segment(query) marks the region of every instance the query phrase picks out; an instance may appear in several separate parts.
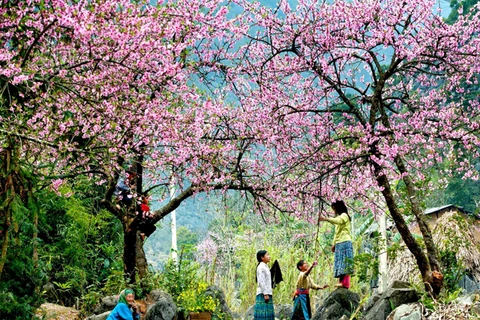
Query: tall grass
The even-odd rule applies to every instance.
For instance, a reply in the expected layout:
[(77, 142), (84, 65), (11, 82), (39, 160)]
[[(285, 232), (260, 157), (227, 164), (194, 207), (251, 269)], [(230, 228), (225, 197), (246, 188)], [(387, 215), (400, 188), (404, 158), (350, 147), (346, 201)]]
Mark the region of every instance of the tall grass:
[[(227, 302), (232, 311), (242, 314), (255, 303), (256, 286), (255, 276), (257, 264), (256, 252), (263, 249), (267, 250), (271, 257), (270, 267), (277, 259), (282, 270), (283, 280), (273, 291), (273, 300), (276, 305), (292, 303), (292, 297), (299, 272), (296, 267), (297, 262), (302, 259), (311, 264), (314, 261), (318, 261), (318, 265), (312, 270), (310, 276), (316, 284), (322, 286), (327, 284), (331, 287), (324, 290), (312, 291), (311, 296), (313, 308), (332, 291), (337, 280), (333, 278), (333, 254), (331, 250), (331, 244), (333, 237), (333, 226), (326, 223), (320, 226), (313, 225), (296, 221), (289, 221), (283, 224), (267, 225), (262, 221), (251, 223), (249, 228), (245, 228), (240, 232), (224, 232), (229, 238), (230, 243), (234, 242), (233, 250), (224, 253), (220, 244), (215, 261), (223, 261), (212, 265), (204, 265), (206, 274), (212, 274), (212, 268), (216, 269), (214, 278), (212, 282), (219, 286), (225, 293)], [(356, 291), (357, 281), (353, 276), (352, 281), (352, 291)]]

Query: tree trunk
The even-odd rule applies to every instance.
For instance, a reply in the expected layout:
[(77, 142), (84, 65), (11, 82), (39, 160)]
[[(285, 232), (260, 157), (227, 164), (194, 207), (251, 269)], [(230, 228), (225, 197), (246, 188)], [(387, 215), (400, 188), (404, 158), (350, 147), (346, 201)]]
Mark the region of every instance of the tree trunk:
[(128, 222), (124, 224), (124, 250), (123, 254), (124, 270), (125, 277), (128, 283), (132, 284), (136, 282), (136, 260), (137, 238), (137, 230), (130, 228), (131, 222), (129, 224)]
[(433, 273), (426, 255), (422, 249), (413, 237), (397, 205), (392, 192), (390, 184), (386, 176), (382, 172), (381, 166), (374, 162), (373, 163), (374, 169), (377, 182), (382, 189), (382, 195), (383, 195), (390, 213), (403, 240), (410, 251), (414, 256), (422, 277), (426, 290), (436, 297), (439, 293), (441, 288), (441, 283), (439, 287), (438, 280), (434, 273)]
[(1, 168), (3, 175), (5, 176), (1, 177), (5, 185), (0, 189), (4, 191), (4, 195), (0, 194), (1, 198), (4, 198), (3, 203), (0, 204), (0, 219), (2, 214), (4, 215), (3, 220), (3, 232), (2, 237), (3, 237), (1, 253), (0, 260), (0, 279), (6, 262), (9, 245), (10, 233), (10, 229), (12, 221), (11, 203), (12, 203), (15, 193), (14, 184), (12, 174), (12, 147), (6, 147), (4, 151), (5, 155), (2, 161), (3, 167)]
[(412, 211), (414, 214), (420, 230), (421, 231), (426, 248), (430, 267), (434, 281), (431, 283), (433, 292), (438, 295), (443, 285), (443, 276), (440, 270), (440, 264), (438, 260), (438, 253), (435, 245), (430, 227), (425, 220), (424, 215), (419, 202), (413, 181), (408, 173), (403, 160), (399, 155), (394, 159), (398, 169), (403, 175), (403, 180), (406, 184), (407, 194), (412, 207)]
[(143, 242), (139, 228), (138, 217), (134, 218), (126, 218), (126, 222), (124, 225), (124, 250), (123, 259), (125, 271), (125, 276), (128, 282), (132, 284), (136, 282), (137, 271), (140, 279), (142, 279), (148, 274), (148, 266), (143, 246)]
[(140, 231), (136, 230), (136, 250), (135, 263), (140, 279), (144, 279), (148, 272), (148, 266), (147, 261), (143, 247), (143, 240), (140, 235)]

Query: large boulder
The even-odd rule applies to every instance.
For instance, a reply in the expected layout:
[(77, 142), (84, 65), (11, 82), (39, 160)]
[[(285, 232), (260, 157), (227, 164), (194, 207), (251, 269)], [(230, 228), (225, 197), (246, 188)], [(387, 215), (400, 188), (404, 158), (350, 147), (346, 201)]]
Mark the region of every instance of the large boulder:
[(461, 278), (458, 284), (463, 289), (466, 294), (479, 290), (480, 290), (480, 284), (473, 276), (469, 274), (464, 274)]
[(150, 304), (147, 310), (145, 320), (172, 320), (176, 317), (177, 308), (171, 296), (168, 294), (159, 290), (154, 290), (150, 292), (147, 298)]
[(465, 295), (463, 295), (454, 300), (457, 304), (466, 305), (473, 305), (478, 302), (480, 302), (480, 290), (478, 290)]
[(323, 304), (315, 313), (312, 318), (312, 320), (337, 320), (345, 316), (349, 318), (352, 313), (356, 310), (359, 304), (360, 298), (358, 294), (344, 288), (337, 288), (326, 298)]
[(368, 320), (385, 320), (392, 311), (402, 304), (406, 304), (418, 302), (418, 296), (415, 290), (410, 287), (408, 283), (397, 281), (395, 281), (385, 292), (380, 295), (379, 294), (372, 296), (370, 300), (366, 305), (363, 312), (363, 319)]
[(244, 320), (250, 320), (254, 319), (254, 305), (253, 305), (249, 307), (246, 311), (244, 316)]
[(281, 320), (287, 320), (291, 319), (293, 312), (293, 303), (291, 304), (286, 304), (276, 305), (274, 306), (275, 310), (275, 318)]
[(206, 290), (205, 295), (210, 296), (214, 299), (218, 300), (220, 305), (220, 309), (223, 315), (222, 314), (222, 319), (229, 320), (233, 319), (233, 314), (227, 304), (224, 292), (217, 286), (215, 285), (211, 285), (213, 286), (209, 286)]
[(390, 314), (387, 318), (387, 320), (422, 320), (426, 319), (423, 314), (424, 312), (424, 308), (422, 304), (420, 303), (414, 303), (410, 304), (404, 304), (398, 307), (394, 310)]
[(105, 312), (97, 315), (93, 315), (86, 318), (85, 320), (106, 320), (111, 312), (112, 311), (107, 311)]
[(102, 298), (100, 304), (96, 306), (94, 310), (94, 314), (102, 314), (108, 311), (110, 311), (114, 309), (117, 303), (117, 296), (109, 296)]

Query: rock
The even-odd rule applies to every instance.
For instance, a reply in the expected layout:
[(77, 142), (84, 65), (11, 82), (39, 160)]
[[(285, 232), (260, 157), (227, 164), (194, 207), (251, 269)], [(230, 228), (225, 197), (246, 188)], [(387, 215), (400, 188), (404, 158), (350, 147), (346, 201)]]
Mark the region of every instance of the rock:
[(173, 300), (169, 294), (163, 291), (159, 290), (153, 290), (147, 295), (146, 299), (149, 304), (153, 304), (157, 302), (157, 301), (168, 300)]
[(252, 320), (254, 317), (254, 305), (253, 305), (249, 307), (246, 312), (244, 318), (244, 320)]
[(470, 308), (472, 309), (470, 311), (472, 315), (480, 316), (480, 303), (476, 303)]
[[(365, 306), (363, 314), (363, 319), (368, 320), (385, 320), (390, 313), (399, 306), (403, 304), (413, 303), (418, 301), (418, 296), (415, 290), (411, 288), (397, 288), (389, 287), (384, 293), (380, 295), (375, 297)], [(400, 286), (404, 286), (401, 282), (394, 284), (396, 287)]]
[(177, 311), (177, 308), (173, 300), (170, 295), (166, 293), (159, 290), (153, 290), (148, 296), (148, 300), (153, 303), (148, 307), (146, 317), (145, 315), (145, 320), (170, 320), (174, 319)]
[(392, 284), (388, 287), (390, 288), (397, 289), (407, 289), (411, 288), (411, 285), (407, 282), (398, 280), (394, 280)]
[(472, 275), (466, 274), (464, 275), (463, 275), (459, 281), (458, 285), (462, 288), (463, 288), (465, 293), (467, 293), (467, 294), (475, 291), (480, 290), (480, 285), (477, 281)]
[(103, 313), (98, 315), (93, 315), (85, 319), (86, 320), (106, 320), (108, 317), (111, 311), (107, 311)]
[(376, 293), (370, 297), (367, 302), (363, 308), (364, 312), (371, 309), (377, 302), (381, 298), (381, 294), (377, 293)]
[(281, 320), (288, 320), (292, 317), (293, 309), (293, 303), (291, 304), (286, 304), (276, 305), (274, 306), (275, 310), (275, 318)]
[(217, 286), (216, 285), (212, 285), (207, 288), (205, 294), (210, 296), (215, 299), (219, 301), (221, 311), (223, 315), (222, 314), (222, 319), (226, 320), (230, 320), (234, 318), (232, 312), (228, 306), (226, 301), (224, 292)]
[(315, 313), (312, 318), (312, 320), (337, 320), (342, 318), (343, 315), (349, 318), (351, 314), (355, 311), (359, 304), (360, 299), (358, 294), (344, 288), (338, 288), (331, 293), (325, 300), (323, 304)]
[(424, 309), (422, 304), (418, 303), (413, 303), (411, 304), (405, 304), (401, 305), (392, 311), (388, 317), (387, 316), (387, 320), (424, 320), (425, 318), (423, 314)]
[(96, 306), (94, 310), (94, 314), (102, 314), (106, 312), (106, 311), (110, 311), (114, 309), (117, 303), (117, 296), (108, 296), (103, 298), (102, 297), (100, 304)]
[(456, 299), (455, 298), (455, 303), (462, 305), (473, 305), (477, 302), (480, 302), (480, 291), (474, 291), (469, 294), (461, 296)]

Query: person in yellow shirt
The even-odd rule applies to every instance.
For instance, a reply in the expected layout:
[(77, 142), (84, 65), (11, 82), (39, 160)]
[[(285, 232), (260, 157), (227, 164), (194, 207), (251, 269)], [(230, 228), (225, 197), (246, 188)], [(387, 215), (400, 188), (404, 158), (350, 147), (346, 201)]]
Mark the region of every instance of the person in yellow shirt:
[(346, 206), (342, 200), (339, 200), (332, 203), (330, 207), (334, 210), (335, 217), (331, 218), (320, 217), (319, 220), (329, 222), (335, 225), (335, 232), (332, 249), (334, 253), (334, 277), (339, 279), (338, 287), (350, 288), (350, 276), (353, 272), (353, 257), (354, 259), (351, 232), (351, 219)]
[(313, 267), (317, 265), (317, 260), (311, 266), (304, 260), (300, 260), (297, 264), (297, 268), (300, 272), (297, 281), (296, 286), (296, 290), (294, 296), (294, 306), (292, 315), (291, 320), (310, 320), (312, 316), (311, 309), (309, 294), (309, 290), (312, 289), (318, 290), (321, 289), (325, 289), (328, 285), (321, 287), (313, 282), (309, 275)]

